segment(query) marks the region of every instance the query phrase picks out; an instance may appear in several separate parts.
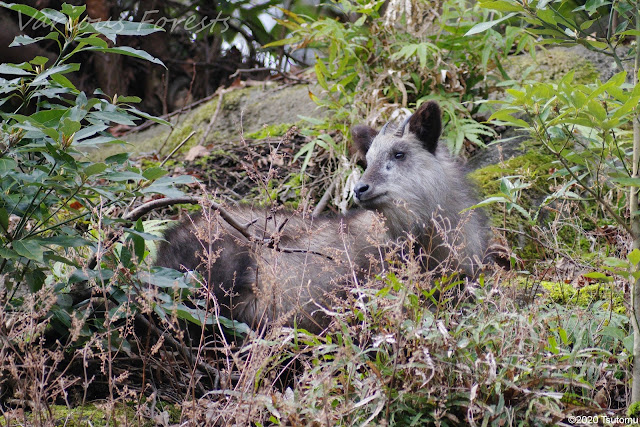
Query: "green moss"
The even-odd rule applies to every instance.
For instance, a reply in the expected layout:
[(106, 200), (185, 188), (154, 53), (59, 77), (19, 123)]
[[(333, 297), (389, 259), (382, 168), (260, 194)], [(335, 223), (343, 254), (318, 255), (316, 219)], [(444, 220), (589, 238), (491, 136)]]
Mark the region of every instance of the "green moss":
[[(529, 188), (521, 191), (518, 204), (528, 211), (533, 211), (540, 198), (549, 193), (549, 184), (550, 168), (554, 159), (554, 156), (541, 153), (538, 147), (530, 147), (526, 154), (512, 158), (504, 162), (487, 166), (469, 174), (469, 178), (476, 183), (482, 199), (500, 195), (500, 179), (509, 176), (519, 176), (522, 182), (530, 184)], [(515, 230), (521, 230), (524, 219), (515, 209), (509, 214), (505, 215), (503, 203), (494, 203), (487, 206), (486, 210), (493, 225)], [(520, 255), (525, 259), (538, 259), (541, 252), (534, 242), (528, 241), (525, 247), (519, 249)], [(518, 247), (517, 240), (513, 240), (513, 246)], [(517, 239), (517, 235), (512, 238)]]
[(552, 282), (542, 281), (541, 285), (548, 293), (548, 297), (554, 302), (565, 305), (572, 304), (582, 307), (587, 307), (596, 302), (603, 301), (603, 308), (610, 309), (613, 303), (613, 312), (620, 314), (625, 314), (624, 301), (624, 296), (622, 292), (615, 290), (612, 286), (602, 283), (598, 283), (587, 285), (578, 289), (574, 288), (571, 284), (560, 282)]
[[(129, 425), (152, 426), (156, 424), (150, 420), (140, 420), (136, 415), (135, 409), (126, 405), (116, 405), (110, 419), (106, 405), (88, 404), (75, 408), (71, 408), (61, 405), (54, 405), (50, 406), (51, 413), (44, 413), (39, 417), (33, 413), (28, 413), (27, 418), (29, 424), (39, 425), (45, 420), (52, 420), (54, 425), (64, 425), (70, 427), (83, 427), (89, 425), (99, 427), (108, 426), (122, 426)], [(0, 416), (0, 426), (9, 425), (7, 421), (4, 417)]]
[(500, 184), (500, 178), (508, 176), (521, 176), (523, 181), (528, 182), (532, 184), (532, 189), (540, 193), (548, 193), (548, 179), (550, 175), (549, 169), (551, 168), (554, 157), (549, 154), (545, 154), (541, 153), (539, 148), (530, 146), (526, 154), (512, 158), (504, 162), (498, 164), (490, 165), (472, 172), (469, 176), (476, 184), (480, 192), (483, 197), (489, 197), (495, 195), (499, 192)]
[(627, 412), (627, 416), (632, 417), (640, 417), (640, 402), (634, 402), (628, 407)]
[(261, 129), (257, 131), (245, 134), (245, 138), (250, 139), (262, 139), (270, 137), (278, 137), (283, 135), (290, 129), (293, 124), (285, 124), (276, 124), (265, 126)]
[(516, 79), (520, 76), (525, 79), (543, 82), (550, 82), (558, 80), (571, 71), (575, 71), (574, 82), (577, 84), (586, 84), (593, 83), (599, 76), (599, 72), (591, 62), (578, 54), (564, 48), (555, 48), (544, 51), (537, 51), (535, 61), (530, 55), (521, 55), (510, 58), (507, 68), (508, 74)]

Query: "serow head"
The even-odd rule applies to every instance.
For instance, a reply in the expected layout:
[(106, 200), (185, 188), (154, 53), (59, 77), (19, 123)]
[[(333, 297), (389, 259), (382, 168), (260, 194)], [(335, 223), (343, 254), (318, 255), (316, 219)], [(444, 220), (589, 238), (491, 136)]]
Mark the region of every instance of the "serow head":
[(365, 172), (354, 188), (356, 203), (367, 209), (383, 209), (394, 201), (411, 199), (419, 180), (424, 181), (425, 173), (437, 173), (438, 162), (435, 156), (442, 126), (441, 119), (441, 110), (436, 102), (430, 101), (421, 105), (417, 111), (396, 128), (390, 128), (389, 123), (385, 124), (379, 132), (366, 125), (359, 125), (352, 128), (352, 137), (356, 148), (360, 156), (365, 159)]

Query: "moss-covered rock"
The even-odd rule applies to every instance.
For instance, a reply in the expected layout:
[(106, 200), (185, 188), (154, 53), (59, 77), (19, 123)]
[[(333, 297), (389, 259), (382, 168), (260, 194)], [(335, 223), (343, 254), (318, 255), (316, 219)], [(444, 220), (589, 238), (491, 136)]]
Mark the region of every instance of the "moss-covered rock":
[(489, 165), (471, 172), (469, 176), (477, 186), (481, 196), (485, 198), (498, 194), (500, 187), (500, 178), (510, 176), (521, 176), (522, 180), (531, 184), (531, 190), (535, 191), (539, 195), (548, 193), (550, 170), (552, 163), (555, 159), (552, 155), (542, 153), (539, 147), (528, 144), (525, 148), (525, 154), (518, 156), (496, 164)]
[(569, 49), (560, 47), (537, 52), (534, 60), (530, 55), (526, 54), (510, 57), (507, 63), (507, 73), (513, 78), (517, 80), (534, 80), (540, 82), (556, 81), (560, 79), (570, 71), (575, 71), (574, 81), (579, 84), (585, 84), (592, 83), (600, 76), (600, 72), (588, 58), (580, 52), (573, 49)]
[(211, 120), (215, 116), (215, 122), (205, 138), (205, 144), (214, 144), (218, 142), (240, 141), (243, 136), (258, 139), (265, 136), (281, 136), (293, 124), (299, 122), (301, 115), (316, 118), (324, 117), (326, 113), (315, 104), (308, 96), (310, 88), (306, 85), (279, 87), (272, 84), (240, 88), (223, 94), (219, 113), (215, 114), (221, 97), (216, 97), (196, 107), (192, 110), (175, 116), (169, 119), (173, 126), (173, 130), (165, 126), (155, 125), (138, 133), (128, 135), (123, 139), (130, 144), (123, 148), (120, 144), (110, 147), (104, 147), (91, 155), (97, 159), (103, 159), (110, 155), (124, 151), (128, 151), (135, 154), (155, 151), (163, 147), (162, 152), (166, 154), (188, 137), (191, 132), (196, 132), (180, 150), (184, 152), (200, 142)]

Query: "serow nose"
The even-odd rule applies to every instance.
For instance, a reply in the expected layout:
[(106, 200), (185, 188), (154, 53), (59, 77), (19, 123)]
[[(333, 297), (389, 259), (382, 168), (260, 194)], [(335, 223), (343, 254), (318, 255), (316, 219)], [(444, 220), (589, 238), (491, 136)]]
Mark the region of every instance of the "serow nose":
[(369, 189), (370, 188), (368, 184), (360, 183), (359, 182), (354, 189), (355, 196), (357, 199), (361, 199), (362, 197)]

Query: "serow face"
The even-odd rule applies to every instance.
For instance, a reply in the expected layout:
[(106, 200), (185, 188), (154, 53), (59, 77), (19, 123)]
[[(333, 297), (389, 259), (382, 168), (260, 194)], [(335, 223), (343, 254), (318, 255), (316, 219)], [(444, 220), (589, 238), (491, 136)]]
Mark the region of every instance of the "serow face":
[(388, 123), (378, 132), (367, 126), (359, 125), (352, 128), (352, 136), (360, 156), (366, 159), (366, 168), (364, 174), (354, 188), (355, 201), (365, 209), (383, 209), (392, 203), (399, 201), (410, 201), (416, 191), (417, 180), (424, 176), (427, 169), (432, 169), (431, 173), (437, 173), (436, 149), (441, 132), (441, 112), (437, 103), (431, 101), (422, 105), (418, 110), (396, 129), (388, 129)]

